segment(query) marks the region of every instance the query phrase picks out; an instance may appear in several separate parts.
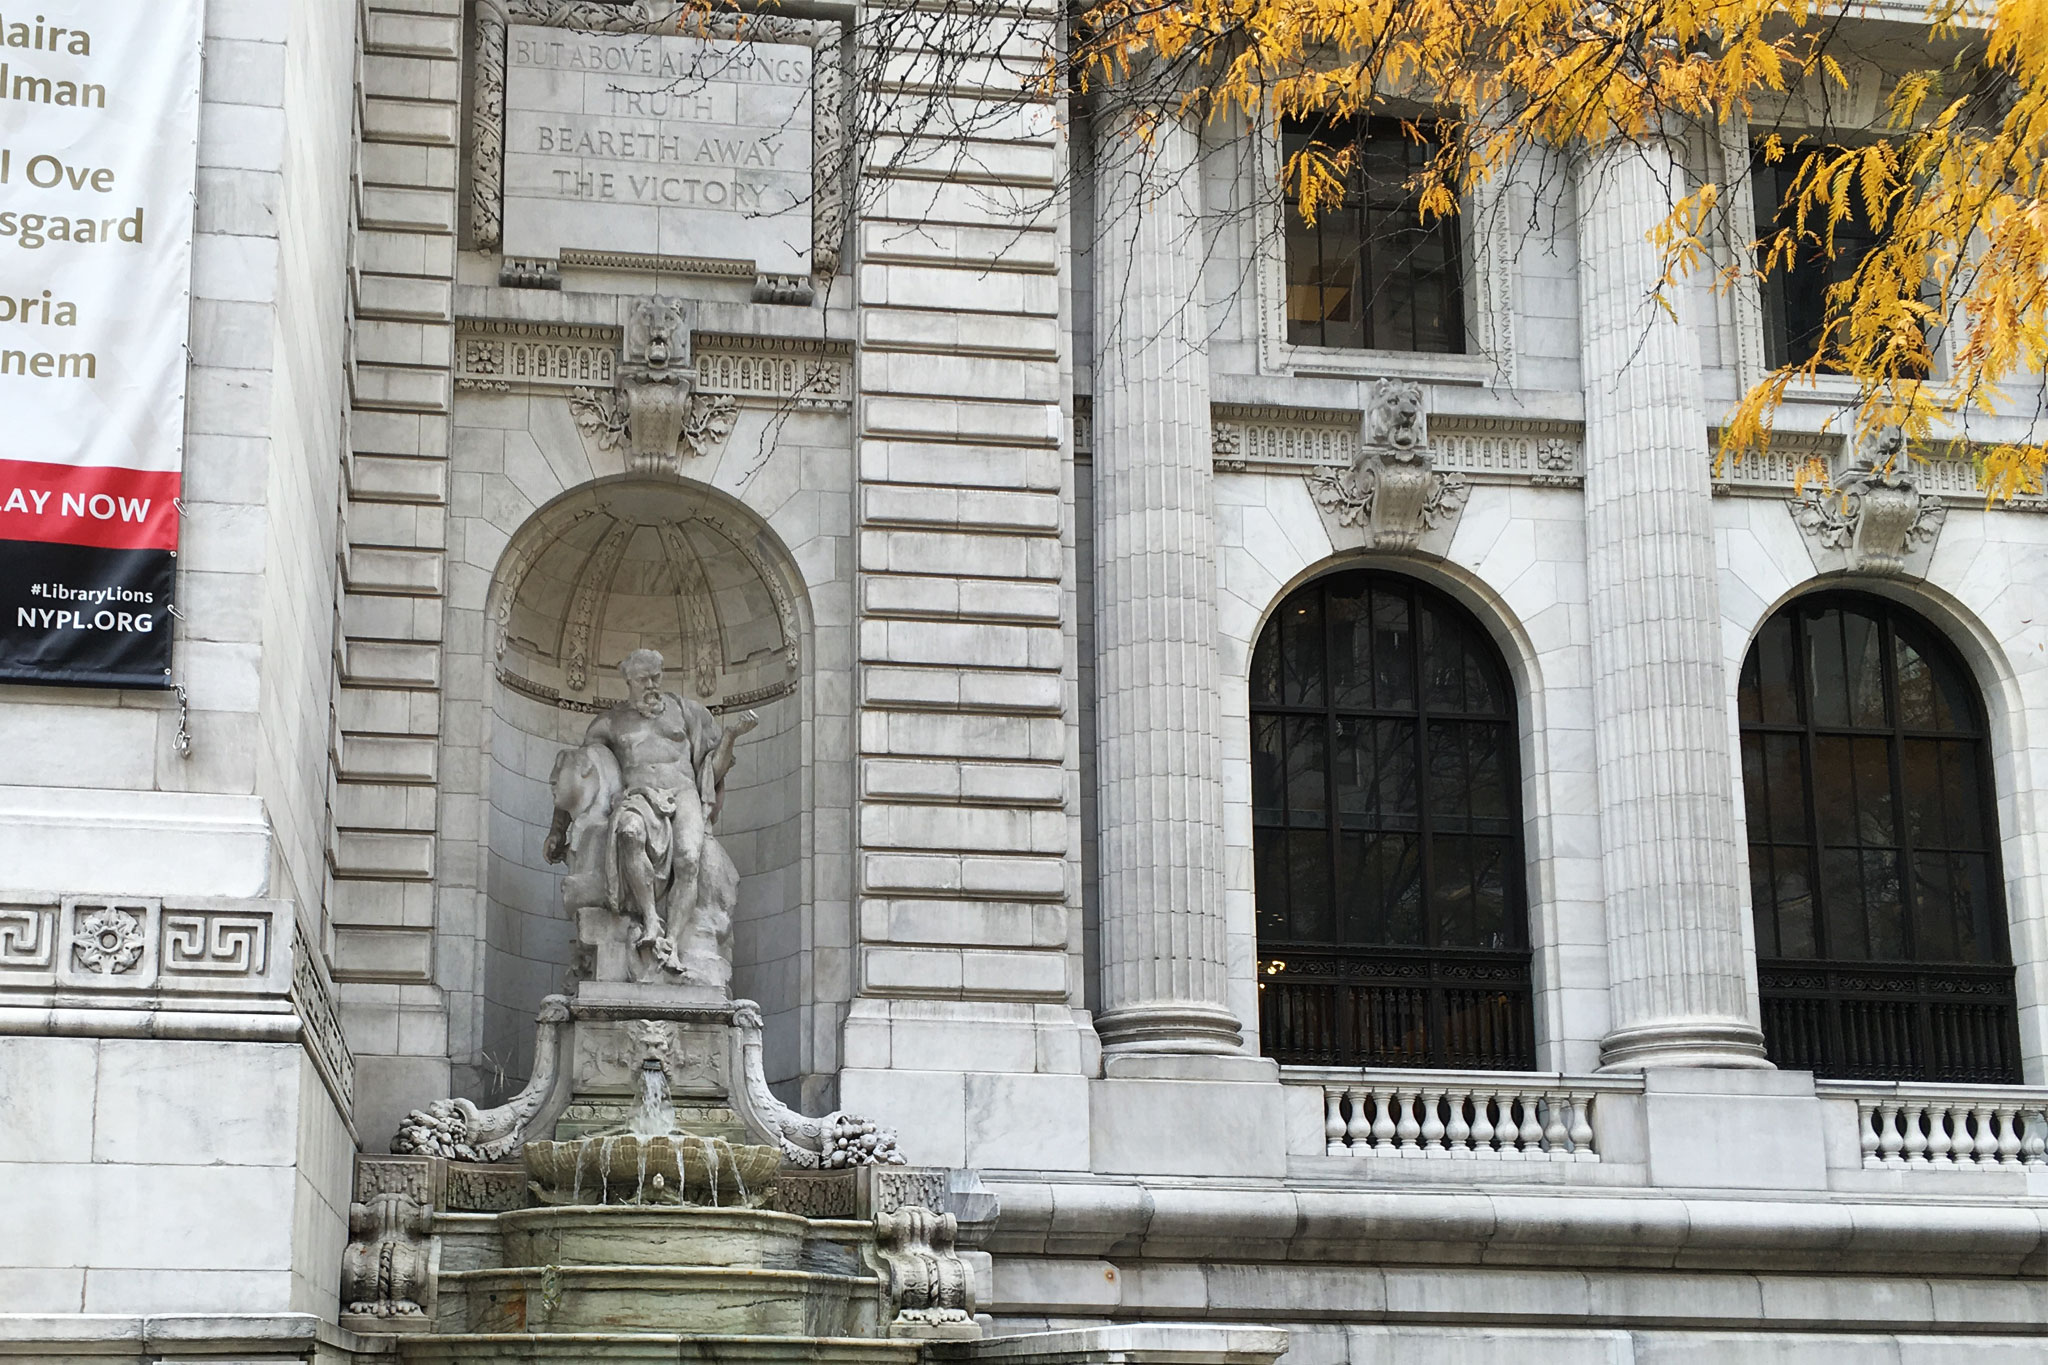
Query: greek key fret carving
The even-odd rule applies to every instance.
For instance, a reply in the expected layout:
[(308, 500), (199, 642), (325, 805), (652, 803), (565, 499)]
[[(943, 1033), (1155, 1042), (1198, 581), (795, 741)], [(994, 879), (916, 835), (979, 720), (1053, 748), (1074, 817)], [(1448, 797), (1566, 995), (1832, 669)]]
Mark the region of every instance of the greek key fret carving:
[(55, 907), (8, 905), (0, 905), (0, 970), (47, 972), (55, 967)]
[(303, 1041), (344, 1115), (353, 1111), (354, 1061), (333, 1005), (332, 994), (309, 941), (295, 918), (293, 924), (293, 942), (291, 999), (301, 1019)]
[(268, 967), (270, 922), (266, 916), (227, 912), (167, 910), (162, 914), (162, 970), (167, 973), (200, 973), (230, 975), (257, 975)]

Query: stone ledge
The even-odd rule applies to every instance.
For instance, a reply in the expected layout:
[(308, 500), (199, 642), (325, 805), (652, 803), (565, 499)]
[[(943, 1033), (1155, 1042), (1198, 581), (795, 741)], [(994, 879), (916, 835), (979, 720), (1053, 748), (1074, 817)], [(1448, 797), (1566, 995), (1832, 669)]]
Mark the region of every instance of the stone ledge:
[(239, 1315), (14, 1314), (0, 1313), (0, 1357), (48, 1358), (57, 1353), (67, 1359), (85, 1356), (134, 1357), (155, 1356), (165, 1351), (252, 1354), (302, 1358), (322, 1346), (358, 1355), (381, 1352), (383, 1342), (342, 1329), (311, 1314)]
[(1339, 1264), (1582, 1267), (1927, 1274), (1935, 1267), (1943, 1277), (2039, 1275), (2048, 1264), (2048, 1202), (2039, 1199), (1921, 1200), (1903, 1208), (1895, 1199), (1860, 1199), (1837, 1193), (1806, 1199), (1531, 1188), (1518, 1190), (1309, 1188), (1298, 1185), (1234, 1186), (1205, 1181), (990, 1180), (1004, 1211), (988, 1245), (996, 1254), (1211, 1258), (1220, 1239), (1243, 1261)]
[[(1639, 1332), (1773, 1332), (1781, 1342), (1787, 1334), (1857, 1332), (1956, 1333), (1987, 1344), (2017, 1338), (2037, 1342), (2048, 1307), (2048, 1290), (2037, 1280), (1807, 1274), (1674, 1274), (1651, 1271), (1587, 1271), (1481, 1267), (1421, 1268), (1309, 1265), (1278, 1268), (1212, 1261), (1189, 1267), (1123, 1257), (1113, 1262), (1085, 1258), (999, 1261), (991, 1311), (998, 1322), (1055, 1322), (1079, 1311), (1092, 1317), (1286, 1324), (1310, 1339), (1316, 1322), (1357, 1329), (1368, 1325), (1399, 1324), (1421, 1331), (1619, 1328)], [(1717, 1362), (1760, 1358), (1737, 1350), (1685, 1357)], [(1471, 1359), (1437, 1350), (1399, 1359)], [(1551, 1350), (1543, 1360), (1598, 1359)], [(1761, 1358), (1807, 1361), (1794, 1347), (1790, 1353)], [(1927, 1360), (1976, 1359), (1959, 1355), (1926, 1355)], [(1348, 1357), (1379, 1362), (1377, 1353)], [(1880, 1352), (1862, 1360), (1892, 1360)], [(1486, 1360), (1524, 1358), (1512, 1353)]]
[(971, 1343), (935, 1343), (927, 1348), (931, 1361), (1011, 1362), (1016, 1365), (1270, 1365), (1289, 1349), (1290, 1334), (1280, 1328), (1200, 1324), (1148, 1323), (1076, 1329), (993, 1338)]

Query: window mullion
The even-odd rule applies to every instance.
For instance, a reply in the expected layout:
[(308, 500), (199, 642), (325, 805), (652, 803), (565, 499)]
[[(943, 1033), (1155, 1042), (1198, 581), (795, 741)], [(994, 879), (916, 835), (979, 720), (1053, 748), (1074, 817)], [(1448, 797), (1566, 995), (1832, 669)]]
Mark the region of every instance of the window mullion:
[(1329, 921), (1334, 944), (1348, 943), (1349, 939), (1341, 922), (1338, 892), (1340, 867), (1341, 821), (1337, 781), (1338, 737), (1333, 660), (1333, 635), (1329, 597), (1326, 583), (1320, 590), (1320, 613), (1323, 636), (1321, 689), (1324, 696), (1324, 728), (1327, 892)]
[(1823, 853), (1817, 781), (1816, 738), (1812, 715), (1811, 682), (1808, 666), (1811, 644), (1807, 614), (1795, 611), (1792, 627), (1794, 699), (1802, 725), (1800, 736), (1800, 755), (1805, 791), (1806, 845), (1816, 958), (1823, 961), (1832, 958), (1830, 907), (1823, 877)]
[(1895, 670), (1896, 641), (1894, 621), (1888, 613), (1879, 619), (1882, 697), (1892, 727), (1885, 740), (1889, 751), (1888, 774), (1892, 789), (1892, 829), (1904, 931), (1904, 949), (1907, 959), (1917, 963), (1921, 960), (1918, 905), (1913, 872), (1914, 845), (1907, 811), (1904, 775), (1904, 740)]

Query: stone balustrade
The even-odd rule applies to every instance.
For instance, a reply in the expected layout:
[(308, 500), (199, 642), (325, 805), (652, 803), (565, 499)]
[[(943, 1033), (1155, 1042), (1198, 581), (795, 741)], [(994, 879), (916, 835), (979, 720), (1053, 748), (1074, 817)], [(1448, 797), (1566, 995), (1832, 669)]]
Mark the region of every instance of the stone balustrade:
[(2048, 1088), (1897, 1085), (1888, 1083), (1821, 1081), (1815, 1087), (1821, 1097), (1854, 1101), (1862, 1166), (1871, 1169), (1985, 1170), (2048, 1166)]
[[(1536, 1074), (1388, 1069), (1320, 1075), (1315, 1081), (1324, 1095), (1326, 1154), (1341, 1157), (1380, 1157), (1517, 1162), (1598, 1162), (1600, 1158), (1596, 1111), (1597, 1096), (1612, 1091), (1640, 1092), (1641, 1079)], [(1304, 1083), (1308, 1079), (1289, 1073), (1289, 1082)]]

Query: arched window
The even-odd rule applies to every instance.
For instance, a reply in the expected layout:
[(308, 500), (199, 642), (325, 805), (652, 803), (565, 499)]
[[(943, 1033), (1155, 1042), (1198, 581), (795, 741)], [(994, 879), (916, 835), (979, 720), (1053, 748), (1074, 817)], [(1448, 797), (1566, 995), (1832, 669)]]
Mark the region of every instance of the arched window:
[(1770, 619), (1748, 653), (1739, 689), (1744, 786), (1763, 1023), (1769, 1055), (1779, 1065), (1833, 1077), (2016, 1084), (2020, 1079), (2013, 969), (2008, 949), (1983, 709), (1969, 674), (1952, 649), (1921, 618), (1886, 600), (1862, 594), (1828, 593), (1798, 600)]
[(1531, 1068), (1534, 1058), (1514, 703), (1510, 678), (1498, 652), (1473, 617), (1444, 595), (1407, 578), (1363, 569), (1324, 576), (1288, 596), (1261, 633), (1252, 658), (1250, 711), (1261, 1020), (1264, 1053), (1286, 1063)]

